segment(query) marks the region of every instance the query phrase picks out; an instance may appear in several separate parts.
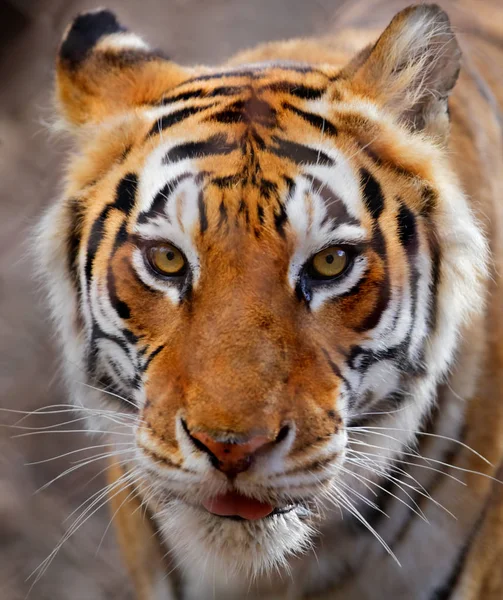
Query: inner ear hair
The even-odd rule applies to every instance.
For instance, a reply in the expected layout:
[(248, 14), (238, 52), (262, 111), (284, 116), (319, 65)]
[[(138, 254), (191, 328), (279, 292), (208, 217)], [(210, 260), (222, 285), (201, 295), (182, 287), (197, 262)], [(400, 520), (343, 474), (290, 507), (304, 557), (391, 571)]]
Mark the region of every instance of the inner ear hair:
[(413, 5), (396, 15), (372, 48), (367, 48), (347, 66), (353, 71), (352, 81), (356, 91), (372, 97), (393, 113), (411, 130), (420, 130), (435, 137), (444, 138), (448, 133), (448, 120), (447, 101), (459, 74), (461, 63), (461, 52), (447, 15), (438, 5)]

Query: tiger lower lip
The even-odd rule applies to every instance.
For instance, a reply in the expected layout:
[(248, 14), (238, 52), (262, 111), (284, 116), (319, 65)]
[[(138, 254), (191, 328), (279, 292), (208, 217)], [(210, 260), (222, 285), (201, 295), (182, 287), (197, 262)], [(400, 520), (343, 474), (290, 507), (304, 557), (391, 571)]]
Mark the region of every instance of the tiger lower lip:
[[(295, 504), (291, 504), (281, 507), (277, 507), (270, 513), (261, 519), (267, 519), (276, 516), (287, 514), (299, 508), (299, 505)], [(238, 521), (247, 521), (249, 520), (237, 515), (227, 515), (223, 516), (215, 515), (226, 519)]]

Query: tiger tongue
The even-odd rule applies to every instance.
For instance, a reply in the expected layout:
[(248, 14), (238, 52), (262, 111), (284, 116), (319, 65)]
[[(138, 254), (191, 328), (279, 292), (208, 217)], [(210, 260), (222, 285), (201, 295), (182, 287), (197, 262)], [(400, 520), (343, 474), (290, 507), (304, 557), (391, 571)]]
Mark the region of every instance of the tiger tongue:
[(203, 507), (209, 512), (218, 516), (238, 516), (247, 520), (258, 520), (270, 514), (274, 511), (274, 506), (268, 503), (261, 502), (255, 499), (247, 497), (235, 492), (228, 492), (228, 493), (216, 496), (208, 500), (202, 502)]

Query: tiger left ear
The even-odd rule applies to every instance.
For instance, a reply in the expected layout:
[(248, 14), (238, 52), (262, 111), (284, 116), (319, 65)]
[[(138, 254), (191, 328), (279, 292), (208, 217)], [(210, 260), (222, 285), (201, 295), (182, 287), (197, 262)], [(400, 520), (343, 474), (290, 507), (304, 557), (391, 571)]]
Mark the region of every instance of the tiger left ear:
[(366, 49), (350, 64), (352, 87), (356, 93), (372, 98), (392, 112), (412, 130), (420, 130), (439, 140), (444, 140), (449, 133), (448, 98), (458, 78), (461, 61), (461, 52), (446, 13), (438, 5), (416, 5), (408, 8), (397, 14), (372, 48)]
[(115, 114), (126, 111), (143, 104), (158, 102), (165, 92), (187, 78), (187, 72), (152, 49), (139, 37), (127, 31), (118, 21), (113, 13), (107, 10), (99, 10), (79, 15), (67, 30), (60, 47), (57, 61), (56, 94), (61, 114), (67, 125), (75, 127), (88, 123), (97, 123)]

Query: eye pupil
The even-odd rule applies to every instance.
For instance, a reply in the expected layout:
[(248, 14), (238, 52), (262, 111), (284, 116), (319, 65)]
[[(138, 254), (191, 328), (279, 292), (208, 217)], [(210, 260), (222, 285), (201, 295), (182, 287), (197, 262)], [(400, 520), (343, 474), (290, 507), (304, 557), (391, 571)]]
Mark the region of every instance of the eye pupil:
[(335, 247), (328, 248), (314, 255), (310, 264), (310, 275), (312, 279), (333, 279), (343, 274), (349, 264), (349, 256), (346, 250), (341, 247), (333, 246)]
[(167, 244), (160, 246), (154, 246), (149, 249), (146, 256), (147, 260), (156, 273), (165, 276), (180, 276), (184, 274), (186, 269), (186, 261), (183, 255), (176, 247)]

